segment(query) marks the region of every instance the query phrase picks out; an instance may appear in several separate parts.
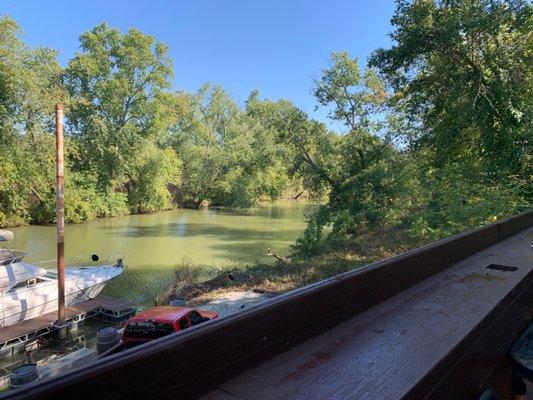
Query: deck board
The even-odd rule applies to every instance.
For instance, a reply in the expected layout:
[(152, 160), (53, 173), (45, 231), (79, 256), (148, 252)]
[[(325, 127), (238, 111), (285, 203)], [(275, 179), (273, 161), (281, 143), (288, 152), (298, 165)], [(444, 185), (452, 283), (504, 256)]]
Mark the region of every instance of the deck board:
[[(35, 332), (48, 328), (57, 321), (57, 312), (52, 312), (5, 327), (0, 329), (0, 342), (7, 342), (22, 336), (28, 333)], [(135, 307), (135, 303), (126, 300), (107, 297), (105, 296), (99, 296), (95, 298), (66, 308), (65, 311), (65, 317), (67, 320), (73, 318), (78, 315), (94, 311), (99, 308), (104, 307), (109, 310), (118, 311), (130, 308)]]
[[(205, 395), (202, 400), (227, 399), (229, 394), (235, 399), (374, 399), (394, 399), (409, 398), (409, 391), (457, 345), (463, 341), (469, 332), (523, 280), (530, 276), (533, 269), (533, 253), (530, 247), (533, 237), (533, 230), (529, 229), (470, 257), (418, 284), (352, 318), (321, 335), (315, 337), (219, 386), (219, 388)], [(485, 268), (492, 263), (520, 267), (514, 273)]]

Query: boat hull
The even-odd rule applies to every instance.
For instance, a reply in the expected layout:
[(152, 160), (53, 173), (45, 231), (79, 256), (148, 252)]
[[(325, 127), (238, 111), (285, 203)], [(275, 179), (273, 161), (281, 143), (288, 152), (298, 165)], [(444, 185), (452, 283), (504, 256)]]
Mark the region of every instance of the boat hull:
[[(4, 327), (58, 310), (58, 286), (57, 279), (48, 279), (26, 287), (10, 289), (0, 297), (1, 316), (0, 327)], [(77, 269), (67, 272), (65, 282), (65, 303), (67, 307), (84, 302), (97, 296), (109, 281), (120, 274), (123, 270), (121, 266), (112, 266)]]

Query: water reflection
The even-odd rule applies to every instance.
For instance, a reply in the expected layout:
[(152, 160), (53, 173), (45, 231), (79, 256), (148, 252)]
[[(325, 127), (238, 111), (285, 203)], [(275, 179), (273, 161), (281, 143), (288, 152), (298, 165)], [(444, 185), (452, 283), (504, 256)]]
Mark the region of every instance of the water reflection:
[[(305, 216), (316, 210), (316, 205), (309, 203), (278, 203), (271, 205), (243, 210), (215, 209), (197, 210), (178, 210), (145, 215), (138, 215), (104, 219), (77, 225), (68, 225), (65, 232), (67, 257), (82, 254), (123, 252), (127, 268), (121, 277), (109, 284), (104, 293), (110, 295), (122, 297), (148, 305), (152, 305), (154, 294), (168, 286), (172, 278), (172, 270), (186, 258), (194, 264), (229, 266), (240, 263), (269, 260), (264, 256), (266, 246), (281, 254), (287, 253), (289, 247), (305, 228)], [(55, 226), (33, 226), (13, 229), (15, 236), (13, 247), (29, 251), (27, 261), (38, 261), (55, 258)]]

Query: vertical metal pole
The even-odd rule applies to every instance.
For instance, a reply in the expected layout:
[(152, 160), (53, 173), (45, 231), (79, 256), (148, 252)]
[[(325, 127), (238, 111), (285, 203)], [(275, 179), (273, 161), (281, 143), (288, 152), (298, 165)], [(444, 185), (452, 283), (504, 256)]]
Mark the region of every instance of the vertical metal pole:
[[(57, 261), (58, 283), (58, 325), (62, 328), (65, 324), (65, 269), (64, 246), (64, 170), (63, 127), (63, 110), (61, 105), (57, 103), (55, 112), (56, 132), (56, 209), (57, 231)], [(63, 329), (60, 327), (60, 337), (64, 335)]]

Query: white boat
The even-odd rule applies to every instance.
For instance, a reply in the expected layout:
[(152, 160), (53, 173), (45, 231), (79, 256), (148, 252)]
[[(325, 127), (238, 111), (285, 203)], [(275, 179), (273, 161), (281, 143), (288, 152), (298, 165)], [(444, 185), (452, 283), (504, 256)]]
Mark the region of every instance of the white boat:
[(7, 289), (11, 288), (20, 283), (36, 277), (46, 275), (47, 270), (38, 266), (29, 264), (22, 262), (22, 258), (27, 254), (23, 252), (5, 249), (0, 249), (0, 291), (5, 291)]
[[(0, 327), (4, 327), (51, 312), (56, 311), (58, 307), (58, 286), (57, 273), (22, 261), (25, 253), (7, 249), (0, 249)], [(115, 264), (99, 266), (67, 267), (65, 271), (65, 302), (66, 306), (74, 305), (96, 297), (108, 282), (123, 272), (123, 266), (122, 259), (118, 259)]]

